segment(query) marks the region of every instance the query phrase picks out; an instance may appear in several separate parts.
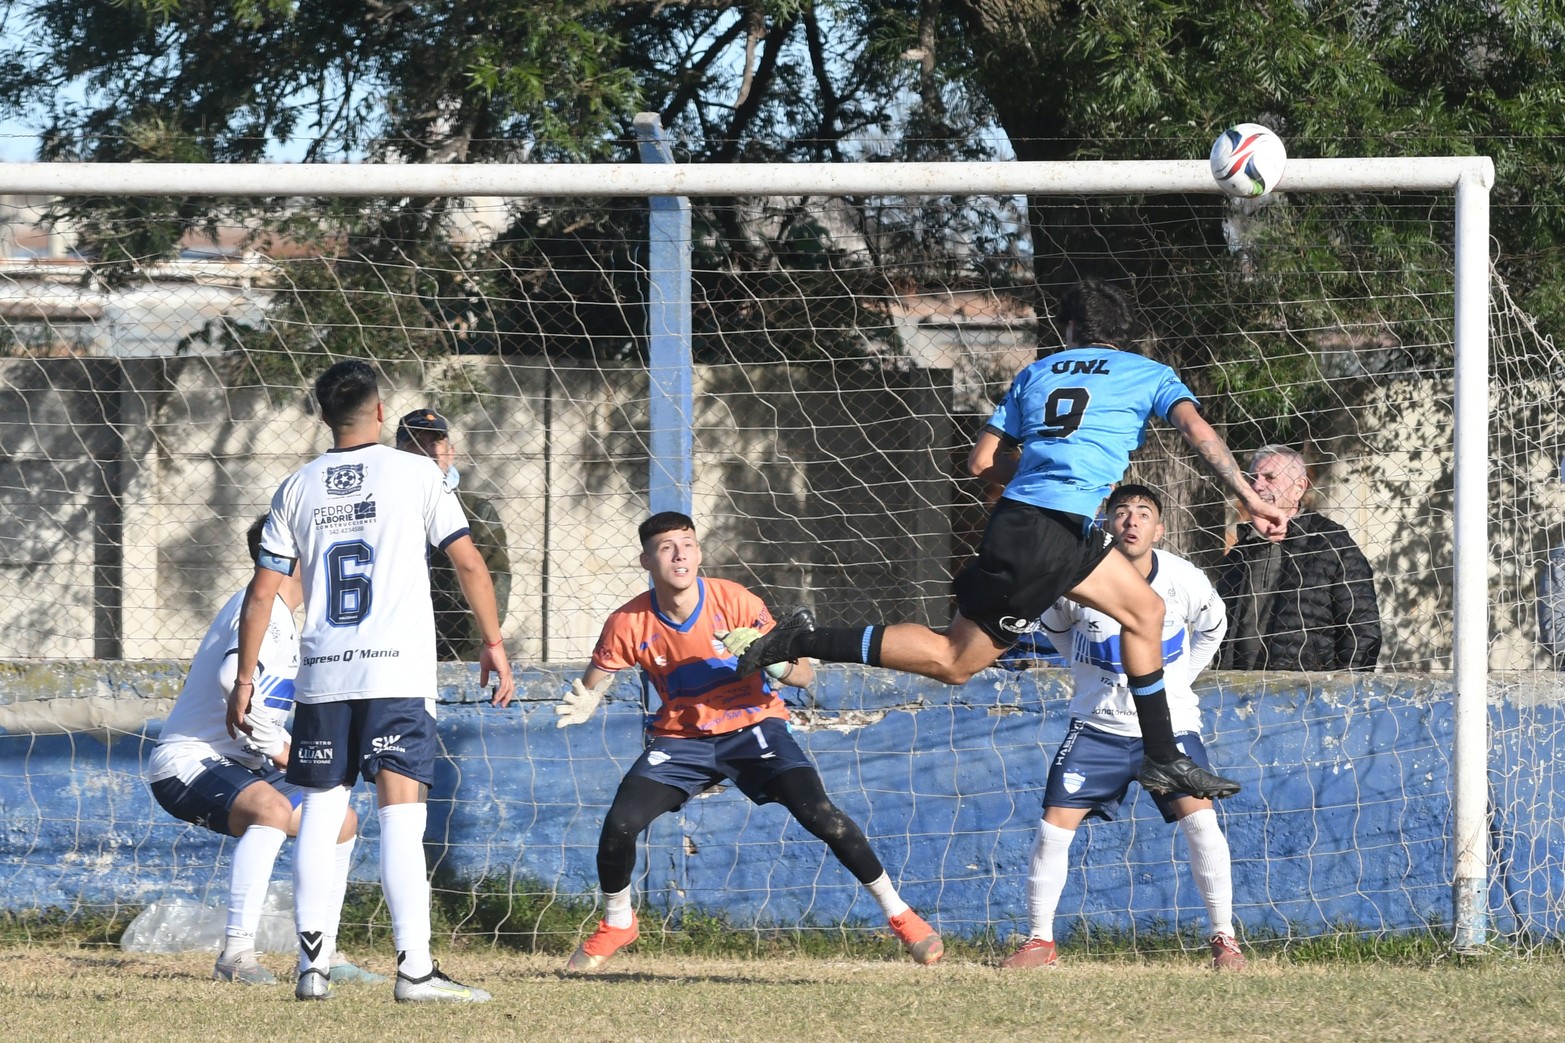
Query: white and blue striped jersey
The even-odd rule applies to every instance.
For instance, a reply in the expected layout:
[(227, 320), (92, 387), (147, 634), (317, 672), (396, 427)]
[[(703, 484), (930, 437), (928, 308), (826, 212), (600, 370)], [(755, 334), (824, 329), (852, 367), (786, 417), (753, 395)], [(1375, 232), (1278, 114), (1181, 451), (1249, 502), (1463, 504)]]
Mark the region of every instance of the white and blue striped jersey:
[(1099, 344), (1058, 351), (1028, 366), (1018, 375), (986, 427), (1022, 449), (1017, 472), (1004, 490), (1005, 498), (1093, 518), (1114, 484), (1123, 477), (1132, 452), (1141, 446), (1150, 415), (1166, 420), (1170, 410), (1182, 400), (1200, 403), (1170, 367), (1142, 356)]
[[(1174, 733), (1201, 731), (1201, 713), (1192, 682), (1214, 657), (1228, 626), (1225, 605), (1202, 570), (1186, 559), (1161, 551), (1153, 551), (1153, 569), (1148, 581), (1166, 603), (1162, 645), (1165, 683)], [(1100, 730), (1124, 736), (1141, 737), (1139, 721), (1121, 661), (1120, 626), (1112, 617), (1062, 597), (1042, 616), (1042, 632), (1070, 663), (1074, 690), (1069, 712)]]
[(428, 564), (428, 546), (443, 548), (469, 532), (466, 516), (438, 466), (428, 458), (377, 443), (326, 452), (287, 478), (275, 494), (262, 538), (263, 565), (271, 558), (295, 559), (300, 565), (306, 614), (295, 697), (302, 704), (372, 698), (434, 698), (436, 678), (435, 636)]
[(244, 598), (243, 590), (231, 597), (219, 612), (198, 647), (180, 693), (164, 723), (150, 769), (151, 781), (196, 770), (202, 760), (215, 754), (252, 768), (263, 766), (268, 754), (279, 754), (288, 737), (284, 726), (293, 709), (295, 679), (300, 663), (300, 639), (291, 611), (281, 597), (274, 598), (256, 669), (250, 717), (257, 734), (272, 737), (264, 749), (258, 749), (249, 737), (230, 738), (226, 728), (227, 699), (237, 674), (238, 624)]

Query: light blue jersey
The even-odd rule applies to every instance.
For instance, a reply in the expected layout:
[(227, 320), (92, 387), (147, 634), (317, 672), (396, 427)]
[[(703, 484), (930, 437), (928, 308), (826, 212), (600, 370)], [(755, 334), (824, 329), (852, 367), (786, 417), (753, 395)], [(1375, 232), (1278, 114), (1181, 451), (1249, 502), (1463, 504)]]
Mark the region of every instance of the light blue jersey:
[(1005, 489), (1004, 497), (1037, 506), (1091, 517), (1126, 470), (1131, 452), (1141, 446), (1149, 416), (1165, 419), (1179, 401), (1199, 402), (1168, 365), (1100, 344), (1057, 351), (1022, 370), (986, 426), (1022, 448), (1018, 471)]

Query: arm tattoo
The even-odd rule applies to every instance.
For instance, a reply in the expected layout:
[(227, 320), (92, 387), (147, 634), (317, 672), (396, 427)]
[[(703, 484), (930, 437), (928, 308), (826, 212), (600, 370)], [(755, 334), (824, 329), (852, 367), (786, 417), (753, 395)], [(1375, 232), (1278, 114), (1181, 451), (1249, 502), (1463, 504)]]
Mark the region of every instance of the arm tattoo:
[(1196, 442), (1194, 448), (1221, 482), (1244, 500), (1253, 490), (1244, 476), (1231, 452), (1220, 438), (1214, 436)]

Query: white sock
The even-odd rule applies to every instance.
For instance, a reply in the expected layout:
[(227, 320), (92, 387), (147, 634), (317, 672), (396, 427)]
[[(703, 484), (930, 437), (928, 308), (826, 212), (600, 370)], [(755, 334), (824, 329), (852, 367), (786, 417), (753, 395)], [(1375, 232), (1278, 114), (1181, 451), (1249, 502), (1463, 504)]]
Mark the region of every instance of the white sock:
[(632, 906), (632, 889), (628, 887), (621, 891), (604, 894), (605, 908), (604, 920), (611, 928), (628, 928), (635, 921)]
[(427, 807), (422, 801), (384, 806), (378, 811), (381, 830), (380, 871), (384, 897), (391, 917), (394, 944), (398, 954), (398, 971), (406, 977), (420, 978), (431, 972), (433, 966), (430, 951), (431, 925), (430, 894), (423, 843), (427, 820)]
[(338, 844), (335, 850), (335, 865), (336, 875), (333, 879), (333, 889), (331, 903), (332, 915), (329, 925), (328, 946), (335, 954), (337, 947), (336, 942), (339, 931), (342, 909), (357, 837), (349, 837), (349, 839)]
[(884, 915), (889, 919), (906, 911), (910, 908), (900, 897), (888, 874), (883, 872), (881, 876), (864, 885), (880, 906)]
[(228, 962), (254, 950), (255, 938), (275, 861), (286, 835), (285, 831), (254, 823), (240, 837), (232, 855), (223, 959)]
[(1230, 848), (1217, 820), (1215, 809), (1205, 808), (1178, 820), (1189, 849), (1192, 876), (1206, 903), (1212, 933), (1234, 934), (1232, 919), (1232, 889)]
[(1030, 859), (1027, 892), (1031, 937), (1053, 942), (1053, 923), (1068, 874), (1068, 855), (1076, 831), (1055, 826), (1045, 821), (1040, 821)]
[(349, 787), (341, 786), (323, 790), (305, 790), (301, 806), (301, 819), (294, 855), (295, 918), (300, 946), (298, 970), (301, 974), (310, 969), (328, 971), (331, 955), (328, 940), (339, 912), (332, 909), (334, 848), (351, 795)]

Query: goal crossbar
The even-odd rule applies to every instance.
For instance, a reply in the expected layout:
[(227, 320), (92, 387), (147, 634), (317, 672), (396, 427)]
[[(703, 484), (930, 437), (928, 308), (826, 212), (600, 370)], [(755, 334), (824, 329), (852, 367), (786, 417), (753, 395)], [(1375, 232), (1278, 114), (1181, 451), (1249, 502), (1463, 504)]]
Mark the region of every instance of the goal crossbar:
[[(309, 196), (332, 197), (478, 196), (945, 195), (1039, 194), (1044, 195), (1186, 193), (1221, 194), (1205, 160), (1071, 162), (658, 165), (618, 164), (241, 164), (43, 163), (0, 164), (0, 193), (76, 196)], [(1495, 174), (1489, 157), (1289, 159), (1281, 191), (1453, 191), (1463, 180), (1491, 187)]]

